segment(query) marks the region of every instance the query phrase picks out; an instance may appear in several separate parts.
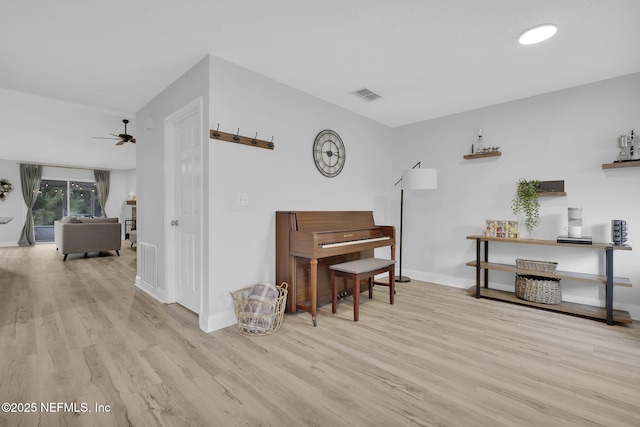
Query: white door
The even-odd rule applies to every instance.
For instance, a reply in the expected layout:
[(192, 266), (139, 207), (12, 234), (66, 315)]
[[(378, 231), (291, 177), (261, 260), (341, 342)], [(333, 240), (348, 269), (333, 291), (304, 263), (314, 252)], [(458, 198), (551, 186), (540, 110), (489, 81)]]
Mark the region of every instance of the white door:
[(175, 292), (175, 301), (196, 313), (200, 313), (202, 293), (202, 169), (202, 140), (200, 109), (192, 110), (172, 120), (172, 125), (168, 127), (173, 133), (168, 137), (172, 141), (173, 149), (174, 169), (172, 174), (175, 181), (175, 195), (173, 199), (174, 213), (170, 228), (176, 231), (168, 243), (173, 247), (166, 252), (173, 258), (168, 260), (172, 265), (173, 288)]

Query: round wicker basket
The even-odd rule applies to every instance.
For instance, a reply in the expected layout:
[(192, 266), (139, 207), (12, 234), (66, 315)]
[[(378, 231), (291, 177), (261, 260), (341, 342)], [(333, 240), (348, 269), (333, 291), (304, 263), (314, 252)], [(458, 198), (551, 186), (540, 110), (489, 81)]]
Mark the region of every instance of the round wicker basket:
[(518, 298), (534, 302), (546, 304), (559, 304), (562, 299), (560, 284), (560, 279), (549, 278), (536, 276), (524, 275), (516, 275), (515, 288), (515, 292)]
[(238, 321), (237, 324), (239, 331), (243, 334), (251, 336), (257, 336), (268, 335), (278, 330), (282, 324), (288, 292), (288, 283), (284, 282), (276, 286), (279, 296), (273, 299), (251, 300), (249, 297), (253, 287), (244, 288), (231, 293), (234, 304), (235, 313)]

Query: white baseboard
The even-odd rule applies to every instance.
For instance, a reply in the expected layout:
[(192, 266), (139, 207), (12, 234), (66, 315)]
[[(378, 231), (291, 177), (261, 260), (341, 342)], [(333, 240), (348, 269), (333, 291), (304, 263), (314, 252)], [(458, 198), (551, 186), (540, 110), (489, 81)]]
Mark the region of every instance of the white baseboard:
[(19, 245), (14, 241), (10, 242), (0, 242), (0, 247), (18, 247)]
[(205, 319), (201, 319), (200, 327), (203, 331), (208, 333), (231, 326), (237, 324), (237, 321), (235, 313), (233, 309), (210, 315)]
[(147, 284), (147, 283), (142, 280), (140, 276), (136, 275), (135, 284), (136, 287), (146, 293), (150, 296), (162, 303), (166, 303), (166, 294), (165, 292)]
[[(451, 276), (437, 274), (415, 270), (403, 269), (403, 275), (422, 281), (463, 289), (467, 289), (475, 285), (475, 279), (467, 279)], [(605, 307), (605, 301), (599, 299), (580, 297), (569, 295), (563, 292), (562, 297), (564, 301), (592, 306), (601, 307)], [(640, 320), (640, 306), (637, 305), (614, 302), (614, 309), (629, 312), (630, 316), (633, 320)], [(489, 282), (489, 286), (495, 289), (513, 292), (513, 288), (503, 284)]]
[[(233, 308), (229, 310), (207, 316), (199, 316), (199, 326), (204, 332), (208, 333), (234, 325), (237, 323), (235, 312)], [(175, 302), (176, 301), (167, 301), (167, 296), (165, 292), (150, 285), (141, 280), (140, 276), (136, 276), (135, 285), (136, 287), (158, 301), (164, 304)]]

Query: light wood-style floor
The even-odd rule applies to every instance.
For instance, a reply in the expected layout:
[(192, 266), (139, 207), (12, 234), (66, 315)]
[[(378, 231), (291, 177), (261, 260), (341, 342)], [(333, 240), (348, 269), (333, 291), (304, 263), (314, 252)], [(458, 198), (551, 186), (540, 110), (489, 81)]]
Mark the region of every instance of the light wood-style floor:
[[(628, 326), (609, 326), (601, 322), (487, 300), (476, 300), (463, 290), (415, 281), (399, 285), (394, 306), (389, 305), (387, 288), (376, 288), (373, 300), (362, 299), (359, 323), (352, 322), (351, 298), (343, 301), (333, 316), (328, 305), (321, 308), (316, 329), (306, 313), (286, 316), (281, 330), (269, 336), (246, 337), (233, 327), (207, 334), (198, 329), (196, 316), (177, 305), (162, 305), (134, 288), (135, 252), (124, 243), (120, 257), (110, 254), (71, 257), (64, 263), (52, 244), (25, 248), (0, 248), (0, 402), (38, 405), (35, 413), (0, 413), (0, 426), (367, 426), (640, 426), (640, 328), (637, 322)], [(41, 405), (56, 408), (57, 402), (75, 404), (78, 412), (44, 412)], [(109, 412), (96, 412), (95, 405), (109, 405)], [(238, 289), (251, 284), (237, 283)]]

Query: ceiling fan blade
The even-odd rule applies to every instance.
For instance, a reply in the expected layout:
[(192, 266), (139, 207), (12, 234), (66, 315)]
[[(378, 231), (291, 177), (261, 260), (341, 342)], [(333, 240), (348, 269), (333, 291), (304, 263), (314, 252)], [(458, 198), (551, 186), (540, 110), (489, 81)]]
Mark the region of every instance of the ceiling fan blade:
[(130, 120), (124, 119), (123, 122), (125, 126), (125, 130), (123, 134), (119, 134), (109, 133), (110, 137), (92, 137), (98, 139), (103, 139), (114, 140), (119, 141), (115, 145), (119, 146), (124, 144), (127, 142), (136, 143), (135, 138), (131, 135), (127, 135), (127, 124)]

